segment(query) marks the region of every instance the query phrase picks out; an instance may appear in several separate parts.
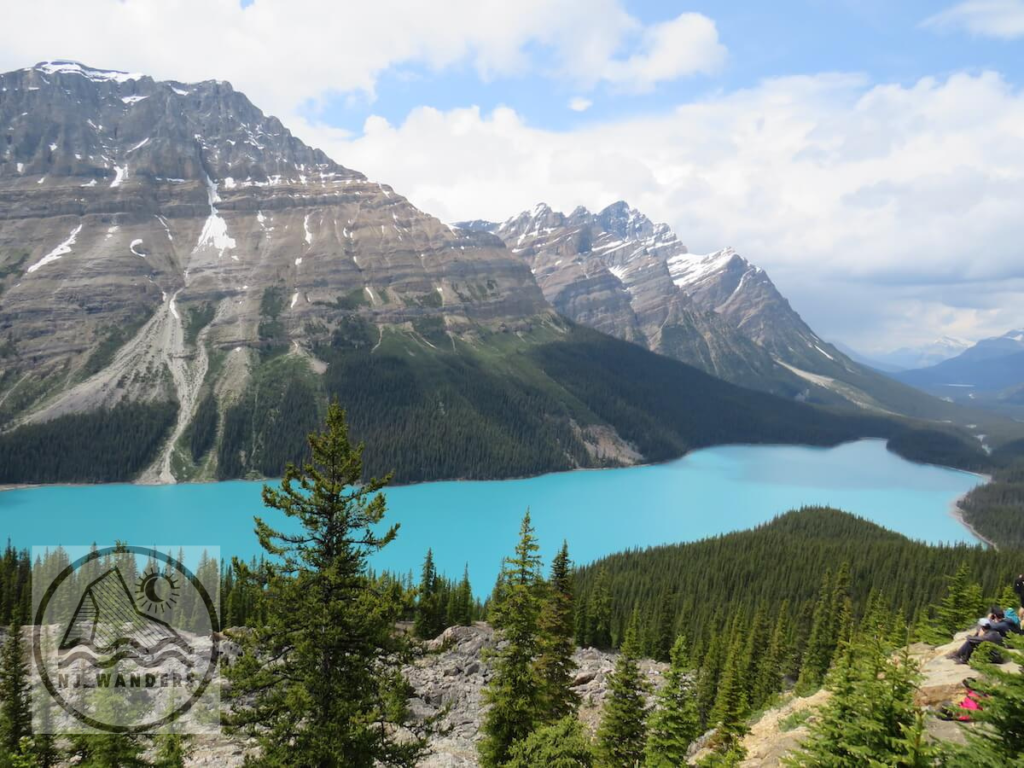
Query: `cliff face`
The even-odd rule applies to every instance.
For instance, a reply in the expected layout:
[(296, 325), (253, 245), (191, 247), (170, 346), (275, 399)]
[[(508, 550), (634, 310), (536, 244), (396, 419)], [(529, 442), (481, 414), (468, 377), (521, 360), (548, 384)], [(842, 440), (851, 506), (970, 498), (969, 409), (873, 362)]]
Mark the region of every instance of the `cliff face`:
[(0, 374), (0, 422), (18, 423), (130, 400), (178, 400), (183, 406), (177, 434), (185, 429), (198, 392), (210, 373), (209, 355), (224, 351), (230, 358), (216, 375), (232, 377), (229, 390), (243, 384), (251, 352), (270, 347), (301, 349), (317, 336), (330, 336), (342, 319), (356, 313), (382, 335), (385, 328), (410, 329), (409, 323), (429, 317), (454, 337), (482, 328), (515, 328), (552, 313), (526, 266), (490, 234), (455, 231), (418, 209), (388, 187), (340, 165), (295, 138), (276, 118), (267, 117), (226, 82), (158, 82), (142, 75), (96, 70), (74, 63), (52, 62), (0, 75)]
[(680, 360), (732, 382), (792, 397), (804, 391), (807, 385), (775, 362), (769, 353), (712, 309), (696, 302), (674, 282), (669, 268), (672, 258), (684, 258), (688, 251), (666, 224), (656, 224), (621, 201), (595, 214), (579, 207), (567, 216), (542, 204), (499, 225), (473, 221), (462, 225), (471, 231), (493, 231), (530, 266), (548, 301), (561, 313), (578, 322)]

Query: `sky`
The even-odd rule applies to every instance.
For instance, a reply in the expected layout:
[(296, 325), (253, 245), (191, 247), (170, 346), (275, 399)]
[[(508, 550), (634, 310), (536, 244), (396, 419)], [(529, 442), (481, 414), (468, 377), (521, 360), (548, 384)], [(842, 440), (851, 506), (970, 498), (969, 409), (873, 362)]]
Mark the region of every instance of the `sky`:
[(801, 0), (702, 2), (638, 0), (373, 0), (75, 0), (2, 0), (0, 68), (5, 71), (56, 58), (183, 81), (224, 79), (335, 160), (393, 186), (416, 205), (448, 222), (476, 218), (503, 220), (542, 201), (567, 212), (580, 204), (595, 210), (621, 199), (673, 228), (694, 254), (731, 246), (766, 270), (802, 316), (823, 336), (870, 354), (950, 336), (973, 340), (1024, 326), (1024, 0)]

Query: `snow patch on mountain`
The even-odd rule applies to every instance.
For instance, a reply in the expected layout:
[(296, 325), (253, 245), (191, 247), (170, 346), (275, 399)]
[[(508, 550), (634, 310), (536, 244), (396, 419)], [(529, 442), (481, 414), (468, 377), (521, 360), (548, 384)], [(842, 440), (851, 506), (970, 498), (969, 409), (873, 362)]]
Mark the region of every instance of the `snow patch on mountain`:
[(46, 255), (38, 262), (28, 268), (27, 272), (32, 273), (47, 264), (57, 260), (63, 256), (71, 252), (72, 248), (76, 241), (77, 236), (81, 231), (84, 225), (80, 224), (72, 230), (68, 238)]

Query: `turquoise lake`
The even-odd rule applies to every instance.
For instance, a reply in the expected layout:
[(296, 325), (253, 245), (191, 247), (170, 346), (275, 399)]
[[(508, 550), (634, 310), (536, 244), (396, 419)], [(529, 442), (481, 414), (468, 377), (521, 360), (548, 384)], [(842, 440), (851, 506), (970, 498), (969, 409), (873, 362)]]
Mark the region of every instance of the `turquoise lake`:
[[(887, 451), (883, 441), (864, 440), (828, 449), (786, 446), (731, 446), (702, 450), (666, 464), (631, 468), (560, 473), (519, 480), (476, 482), (438, 482), (388, 489), (389, 521), (402, 523), (398, 539), (374, 560), (376, 568), (417, 572), (428, 547), (432, 548), (440, 571), (458, 577), (467, 562), (476, 593), (485, 594), (493, 584), (503, 556), (512, 551), (523, 512), (530, 507), (546, 561), (565, 537), (574, 560), (582, 564), (623, 549), (698, 539), (758, 525), (789, 509), (807, 505), (829, 505), (853, 512), (906, 535), (932, 543), (975, 540), (951, 513), (954, 501), (982, 481), (977, 475), (908, 462)], [(114, 543), (116, 539), (142, 546), (199, 545), (220, 547), (222, 556), (250, 556), (260, 550), (252, 531), (252, 515), (262, 513), (270, 524), (282, 524), (283, 515), (261, 508), (261, 482), (226, 482), (167, 486), (108, 485), (98, 486), (53, 486), (0, 492), (0, 532), (20, 547)]]

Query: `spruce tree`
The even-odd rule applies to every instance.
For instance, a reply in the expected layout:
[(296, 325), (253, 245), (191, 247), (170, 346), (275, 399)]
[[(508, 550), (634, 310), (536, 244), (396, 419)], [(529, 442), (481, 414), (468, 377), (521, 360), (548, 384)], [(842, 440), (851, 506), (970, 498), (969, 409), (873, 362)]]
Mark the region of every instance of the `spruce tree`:
[(455, 602), (455, 609), (451, 618), (454, 625), (465, 626), (471, 626), (473, 619), (473, 596), (467, 563), (464, 569), (464, 573), (461, 581), (455, 593), (456, 597)]
[(936, 616), (933, 626), (937, 635), (933, 640), (946, 642), (955, 634), (973, 625), (984, 608), (980, 585), (972, 584), (970, 570), (966, 563), (962, 563), (954, 575), (949, 581), (946, 593), (936, 610)]
[(14, 622), (10, 626), (0, 654), (0, 765), (4, 754), (13, 755), (19, 753), (22, 739), (31, 735), (32, 714), (29, 696), (30, 686), (28, 679), (28, 671), (19, 623)]
[(504, 768), (592, 768), (595, 764), (593, 748), (580, 723), (574, 716), (568, 716), (550, 725), (538, 729), (527, 738), (516, 743), (511, 750), (510, 757)]
[(933, 764), (936, 754), (922, 736), (921, 710), (915, 706), (914, 695), (919, 677), (916, 665), (905, 649), (894, 658), (887, 648), (884, 638), (876, 635), (861, 637), (843, 646), (836, 665), (829, 677), (828, 686), (832, 694), (799, 750), (786, 760), (787, 765), (804, 767), (877, 765), (912, 766)]
[(626, 631), (614, 671), (608, 678), (608, 688), (597, 733), (597, 749), (600, 765), (604, 768), (618, 768), (641, 765), (644, 758), (647, 716), (645, 696), (650, 689), (638, 666), (638, 618), (635, 612)]
[(484, 737), (479, 746), (481, 764), (487, 768), (497, 768), (507, 762), (513, 744), (528, 737), (540, 721), (541, 685), (534, 663), (538, 648), (538, 625), (541, 603), (541, 586), (539, 549), (528, 510), (523, 519), (514, 556), (505, 560), (488, 617), (504, 643), (493, 655), (493, 675), (484, 691), (484, 702), (490, 705), (482, 726)]
[(797, 692), (806, 695), (812, 693), (820, 687), (824, 681), (839, 643), (843, 636), (852, 630), (852, 607), (849, 595), (849, 565), (844, 563), (834, 577), (826, 571), (814, 611), (810, 635), (803, 657), (797, 687)]
[(577, 668), (573, 655), (575, 649), (574, 632), (573, 578), (567, 543), (563, 542), (562, 547), (553, 560), (545, 597), (539, 621), (539, 654), (535, 665), (541, 688), (541, 717), (544, 722), (553, 723), (575, 713), (579, 704), (579, 696), (571, 687)]
[(758, 669), (753, 685), (752, 696), (757, 706), (762, 706), (782, 690), (784, 676), (790, 671), (792, 652), (790, 644), (789, 604), (786, 600), (781, 607), (763, 659)]
[(382, 490), (391, 477), (363, 479), (363, 445), (351, 444), (344, 412), (336, 401), (329, 406), (324, 431), (308, 436), (310, 458), (301, 469), (289, 464), (279, 488), (263, 487), (264, 504), (299, 522), (297, 531), (282, 534), (257, 516), (256, 531), (262, 547), (270, 556), (256, 575), (247, 569), (237, 574), (240, 581), (258, 581), (261, 610), (265, 612), (261, 626), (239, 638), (243, 653), (226, 671), (236, 705), (228, 721), (231, 726), (255, 737), (261, 750), (249, 761), (252, 765), (363, 768), (378, 765), (413, 766), (424, 749), (420, 739), (397, 740), (395, 733), (404, 713), (393, 704), (407, 688), (399, 667), (408, 657), (406, 641), (393, 630), (404, 606), (395, 592), (374, 590), (367, 561), (397, 536), (397, 525), (378, 532), (387, 508)]
[(737, 744), (745, 731), (745, 720), (749, 711), (744, 672), (750, 661), (746, 658), (747, 644), (741, 634), (734, 632), (725, 665), (719, 682), (717, 696), (709, 718), (709, 724), (715, 726), (716, 732), (714, 743), (722, 751), (727, 751)]
[(588, 602), (588, 641), (591, 646), (601, 649), (610, 649), (612, 645), (612, 599), (610, 589), (610, 579), (606, 570), (602, 568), (599, 572), (595, 581), (593, 593)]
[(440, 587), (440, 580), (434, 564), (432, 550), (428, 549), (423, 565), (418, 593), (416, 612), (414, 622), (414, 632), (420, 639), (432, 639), (438, 636), (444, 629), (443, 610), (448, 606), (441, 604)]
[(665, 676), (663, 684), (656, 693), (657, 706), (650, 718), (646, 747), (646, 765), (650, 768), (675, 768), (685, 764), (689, 745), (701, 734), (701, 723), (697, 703), (693, 672), (690, 668), (687, 648), (684, 636), (679, 636), (672, 647), (670, 667)]

